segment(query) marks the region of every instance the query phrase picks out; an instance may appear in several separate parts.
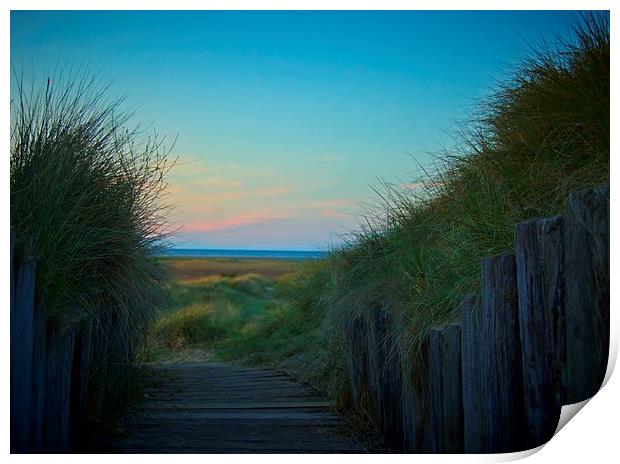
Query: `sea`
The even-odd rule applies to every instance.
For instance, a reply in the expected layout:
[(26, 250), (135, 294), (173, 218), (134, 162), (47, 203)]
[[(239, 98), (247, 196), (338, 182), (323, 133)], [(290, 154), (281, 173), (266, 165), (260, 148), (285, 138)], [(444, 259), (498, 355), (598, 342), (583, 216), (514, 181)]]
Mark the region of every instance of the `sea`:
[(320, 251), (303, 251), (281, 250), (245, 250), (223, 249), (192, 249), (172, 248), (162, 253), (163, 256), (176, 257), (201, 257), (224, 258), (263, 258), (286, 259), (298, 260), (311, 259), (319, 259), (326, 256), (328, 252)]

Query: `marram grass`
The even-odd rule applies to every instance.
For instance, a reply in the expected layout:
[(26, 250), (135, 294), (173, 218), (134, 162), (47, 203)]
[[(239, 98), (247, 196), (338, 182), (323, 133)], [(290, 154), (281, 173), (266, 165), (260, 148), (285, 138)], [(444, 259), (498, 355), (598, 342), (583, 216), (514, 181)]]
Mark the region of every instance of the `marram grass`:
[[(568, 37), (534, 51), (512, 73), (512, 78), (498, 85), (486, 100), (479, 103), (471, 118), (460, 126), (456, 147), (437, 153), (435, 170), (425, 172), (408, 189), (385, 181), (378, 190), (379, 204), (369, 212), (365, 226), (351, 233), (345, 245), (331, 252), (329, 257), (299, 274), (287, 293), (291, 311), (307, 334), (293, 355), (279, 363), (298, 371), (337, 397), (346, 391), (342, 334), (347, 330), (355, 317), (380, 308), (390, 311), (394, 322), (387, 336), (393, 338), (400, 351), (389, 355), (400, 357), (411, 381), (421, 380), (424, 374), (416, 361), (428, 329), (456, 319), (458, 306), (466, 293), (481, 291), (481, 258), (513, 250), (513, 224), (531, 218), (561, 213), (571, 189), (598, 185), (609, 180), (609, 16), (605, 13), (584, 15)], [(260, 350), (269, 359), (269, 339), (280, 340), (295, 329), (282, 322), (265, 328)], [(308, 359), (321, 360), (316, 363), (308, 363)]]
[(18, 249), (23, 249), (30, 241), (32, 254), (37, 258), (36, 288), (38, 301), (46, 307), (53, 324), (69, 329), (92, 327), (93, 339), (91, 386), (101, 392), (97, 401), (106, 403), (100, 410), (104, 413), (114, 409), (114, 403), (122, 400), (130, 379), (130, 367), (139, 353), (156, 309), (165, 300), (165, 271), (155, 257), (166, 242), (166, 207), (162, 202), (166, 174), (171, 166), (162, 139), (129, 127), (129, 116), (121, 110), (123, 101), (109, 99), (107, 88), (84, 69), (77, 69), (39, 83), (25, 84), (25, 80), (15, 73), (12, 84), (10, 154), (10, 207), (11, 227), (16, 233)]

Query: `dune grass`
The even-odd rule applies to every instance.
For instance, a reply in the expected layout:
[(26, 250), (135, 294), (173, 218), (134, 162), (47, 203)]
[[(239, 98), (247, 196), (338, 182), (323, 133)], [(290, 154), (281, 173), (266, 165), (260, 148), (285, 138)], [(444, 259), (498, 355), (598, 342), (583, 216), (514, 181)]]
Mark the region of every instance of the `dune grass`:
[[(396, 321), (389, 336), (397, 338), (404, 352), (399, 354), (408, 366), (413, 366), (428, 328), (456, 319), (458, 304), (466, 293), (480, 291), (481, 257), (512, 251), (514, 224), (530, 218), (557, 214), (562, 211), (571, 189), (602, 184), (609, 180), (609, 46), (608, 15), (584, 16), (571, 37), (543, 50), (536, 51), (515, 70), (512, 79), (498, 86), (489, 99), (479, 105), (474, 118), (462, 127), (459, 145), (438, 155), (435, 170), (416, 179), (415, 187), (407, 190), (385, 182), (381, 195), (380, 214), (370, 216), (367, 227), (355, 232), (353, 240), (329, 257), (330, 279), (316, 292), (335, 333), (345, 330), (355, 314), (386, 307), (394, 316)], [(410, 375), (414, 381), (417, 373), (414, 366)]]
[(342, 336), (354, 319), (380, 307), (390, 312), (393, 320), (387, 337), (394, 338), (401, 351), (396, 354), (407, 369), (407, 380), (415, 384), (425, 376), (417, 360), (428, 328), (457, 319), (457, 307), (465, 294), (481, 290), (481, 258), (512, 250), (514, 224), (527, 219), (561, 213), (570, 190), (597, 185), (609, 181), (609, 17), (605, 12), (583, 16), (570, 35), (533, 52), (513, 72), (512, 79), (498, 85), (487, 100), (479, 104), (470, 120), (461, 125), (456, 146), (437, 153), (435, 169), (425, 171), (406, 188), (386, 181), (377, 189), (378, 205), (369, 211), (366, 226), (351, 233), (345, 245), (290, 279), (282, 289), (287, 304), (260, 321), (252, 333), (236, 343), (257, 362), (275, 362), (290, 369), (344, 402), (347, 390)]
[(211, 352), (214, 356), (229, 359), (244, 359), (249, 362), (256, 361), (253, 357), (256, 340), (262, 336), (259, 332), (279, 316), (287, 305), (281, 290), (290, 275), (301, 266), (297, 261), (258, 259), (188, 258), (177, 259), (167, 258), (162, 260), (169, 268), (174, 280), (170, 287), (170, 305), (159, 312), (159, 317), (150, 330), (150, 353), (154, 360), (165, 358), (172, 351), (197, 348)]
[(158, 306), (165, 301), (165, 270), (156, 259), (166, 240), (166, 207), (162, 202), (166, 174), (172, 165), (161, 137), (147, 135), (138, 128), (131, 128), (129, 115), (122, 111), (123, 99), (110, 99), (107, 89), (86, 68), (68, 69), (44, 82), (27, 83), (20, 75), (14, 73), (11, 109), (10, 178), (11, 227), (16, 233), (18, 249), (29, 248), (37, 259), (36, 278), (37, 299), (48, 311), (52, 324), (67, 330), (92, 329), (93, 345), (90, 382), (98, 397), (85, 399), (90, 407), (96, 403), (96, 411), (88, 409), (98, 423), (107, 420), (102, 416), (114, 411), (126, 396), (130, 380), (130, 369), (144, 342), (146, 331)]

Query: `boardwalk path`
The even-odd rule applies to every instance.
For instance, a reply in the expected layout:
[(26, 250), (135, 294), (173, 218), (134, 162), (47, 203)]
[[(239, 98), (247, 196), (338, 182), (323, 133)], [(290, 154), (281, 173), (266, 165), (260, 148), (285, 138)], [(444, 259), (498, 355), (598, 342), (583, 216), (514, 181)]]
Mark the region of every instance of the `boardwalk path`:
[(196, 362), (192, 363), (161, 364), (154, 368), (154, 383), (144, 391), (143, 401), (136, 405), (129, 420), (129, 432), (117, 445), (119, 452), (132, 453), (303, 453), (364, 452), (363, 447), (345, 433), (347, 426), (345, 419), (334, 412), (327, 401), (310, 387), (296, 382), (284, 374), (271, 370), (240, 367), (214, 362)]

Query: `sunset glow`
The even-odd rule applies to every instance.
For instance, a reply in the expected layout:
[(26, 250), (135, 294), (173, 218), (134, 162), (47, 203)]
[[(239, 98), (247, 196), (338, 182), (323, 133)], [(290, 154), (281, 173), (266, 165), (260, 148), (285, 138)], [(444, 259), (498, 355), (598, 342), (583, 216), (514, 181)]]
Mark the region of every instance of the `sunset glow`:
[(446, 134), (505, 69), (519, 58), (526, 42), (536, 42), (542, 33), (560, 32), (574, 12), (124, 12), (107, 12), (19, 12), (11, 15), (11, 58), (13, 66), (38, 79), (53, 74), (66, 63), (76, 66), (87, 65), (98, 71), (101, 81), (111, 81), (111, 95), (127, 94), (127, 109), (135, 109), (134, 120), (178, 140), (170, 156), (180, 159), (171, 173), (167, 201), (175, 207), (171, 226), (178, 231), (173, 239), (176, 247), (323, 250), (341, 242), (340, 235), (356, 227), (367, 203), (374, 201), (373, 187), (381, 177), (403, 186), (417, 186), (418, 166), (432, 169), (432, 152), (454, 141)]

